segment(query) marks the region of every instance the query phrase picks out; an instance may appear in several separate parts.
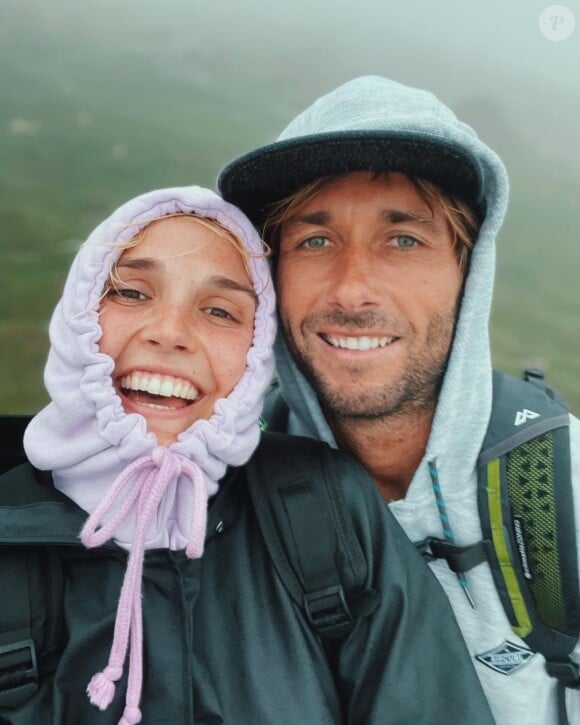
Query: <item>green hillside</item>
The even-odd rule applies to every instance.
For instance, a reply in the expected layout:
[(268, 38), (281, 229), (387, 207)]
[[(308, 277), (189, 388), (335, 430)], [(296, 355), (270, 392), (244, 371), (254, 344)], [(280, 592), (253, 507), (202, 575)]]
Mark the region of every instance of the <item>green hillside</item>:
[[(46, 4), (32, 3), (41, 17), (37, 27), (31, 27), (17, 2), (7, 2), (1, 22), (2, 78), (0, 84), (0, 241), (0, 407), (3, 412), (32, 412), (46, 400), (41, 378), (47, 347), (47, 324), (74, 249), (98, 221), (119, 204), (137, 193), (157, 187), (195, 183), (213, 186), (218, 169), (236, 154), (274, 137), (296, 111), (322, 91), (346, 78), (331, 79), (319, 73), (307, 87), (308, 71), (297, 52), (293, 65), (272, 50), (272, 61), (256, 67), (255, 82), (245, 79), (208, 38), (200, 34), (191, 43), (184, 27), (140, 21), (126, 36), (115, 26), (108, 35), (99, 31), (108, 20), (98, 13), (79, 39), (80, 18), (62, 15), (52, 24)], [(574, 410), (580, 413), (579, 336), (580, 296), (577, 282), (580, 260), (576, 230), (580, 227), (580, 213), (575, 198), (579, 176), (545, 173), (540, 158), (524, 154), (512, 168), (512, 207), (500, 242), (492, 336), (496, 366), (515, 373), (528, 364), (546, 369), (551, 383), (566, 395)], [(488, 134), (482, 135), (494, 144), (492, 110), (481, 110), (467, 119)], [(114, 4), (98, 3), (101, 10)]]

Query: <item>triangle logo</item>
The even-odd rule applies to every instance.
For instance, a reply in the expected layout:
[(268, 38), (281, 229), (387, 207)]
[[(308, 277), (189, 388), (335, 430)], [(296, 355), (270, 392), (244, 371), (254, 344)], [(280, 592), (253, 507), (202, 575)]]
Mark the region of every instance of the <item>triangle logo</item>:
[(515, 417), (514, 426), (520, 426), (528, 420), (532, 420), (540, 417), (540, 414), (534, 411), (527, 409), (522, 410), (517, 412)]

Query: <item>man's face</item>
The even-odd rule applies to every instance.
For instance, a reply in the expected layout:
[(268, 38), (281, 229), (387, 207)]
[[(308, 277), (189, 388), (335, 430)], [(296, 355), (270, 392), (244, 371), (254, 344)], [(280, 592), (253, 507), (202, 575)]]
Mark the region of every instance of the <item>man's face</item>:
[(451, 344), (462, 281), (450, 231), (439, 208), (430, 209), (404, 174), (393, 173), (375, 178), (369, 172), (356, 172), (341, 176), (300, 207), (282, 229), (277, 270), (278, 303), (285, 337), (297, 365), (314, 387), (331, 416), (343, 418), (378, 418), (404, 411), (433, 407)]

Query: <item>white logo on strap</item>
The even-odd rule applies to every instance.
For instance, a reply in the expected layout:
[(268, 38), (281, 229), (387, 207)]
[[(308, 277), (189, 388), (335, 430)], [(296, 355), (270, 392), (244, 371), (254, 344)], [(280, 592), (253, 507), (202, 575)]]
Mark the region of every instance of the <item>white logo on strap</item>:
[(526, 422), (527, 420), (531, 420), (540, 417), (539, 413), (532, 411), (528, 409), (524, 409), (517, 412), (515, 419), (514, 425), (519, 426)]

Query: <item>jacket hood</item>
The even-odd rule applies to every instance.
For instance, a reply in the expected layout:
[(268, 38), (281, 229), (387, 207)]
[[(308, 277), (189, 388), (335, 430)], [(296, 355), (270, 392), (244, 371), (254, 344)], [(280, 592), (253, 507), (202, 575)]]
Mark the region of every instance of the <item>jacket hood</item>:
[[(298, 133), (305, 137), (329, 131), (361, 129), (413, 134), (417, 149), (422, 148), (421, 141), (440, 142), (455, 150), (459, 159), (468, 159), (477, 174), (479, 187), (477, 194), (485, 213), (472, 254), (451, 351), (424, 460), (417, 470), (405, 499), (393, 505), (401, 507), (410, 506), (420, 498), (433, 496), (427, 462), (435, 459), (446, 496), (462, 495), (470, 472), (474, 470), (491, 413), (491, 363), (488, 330), (495, 266), (495, 240), (505, 214), (508, 197), (507, 172), (497, 155), (484, 144), (470, 127), (458, 121), (450, 110), (431, 94), (378, 77), (364, 77), (352, 81), (321, 98), (288, 126), (281, 138)], [(316, 394), (294, 363), (280, 332), (276, 342), (276, 361), (283, 396), (290, 407), (289, 432), (322, 439), (335, 446), (335, 440), (319, 406)], [(327, 173), (326, 167), (320, 166), (318, 176)]]
[[(56, 487), (89, 513), (94, 511), (120, 472), (135, 461), (154, 454), (158, 448), (156, 436), (148, 431), (145, 419), (140, 414), (125, 413), (112, 381), (114, 361), (98, 349), (101, 333), (98, 311), (100, 298), (112, 265), (122, 252), (122, 247), (153, 219), (175, 213), (194, 214), (216, 220), (239, 238), (250, 253), (249, 263), (253, 286), (258, 296), (253, 339), (242, 378), (228, 396), (217, 401), (213, 415), (209, 419), (196, 421), (167, 448), (177, 460), (192, 463), (201, 470), (207, 495), (215, 494), (227, 465), (240, 465), (247, 461), (259, 441), (259, 418), (264, 394), (273, 370), (272, 346), (275, 330), (273, 289), (259, 236), (243, 214), (211, 191), (197, 187), (158, 190), (142, 195), (123, 205), (93, 231), (74, 259), (63, 293), (50, 322), (51, 346), (45, 371), (45, 383), (51, 399), (50, 404), (33, 418), (25, 434), (25, 450), (31, 462), (38, 468), (52, 471)], [(192, 507), (191, 483), (182, 472), (168, 487), (147, 537), (147, 548), (157, 547), (184, 548), (188, 540)], [(117, 530), (116, 541), (128, 549), (131, 545), (135, 517), (130, 518)]]

